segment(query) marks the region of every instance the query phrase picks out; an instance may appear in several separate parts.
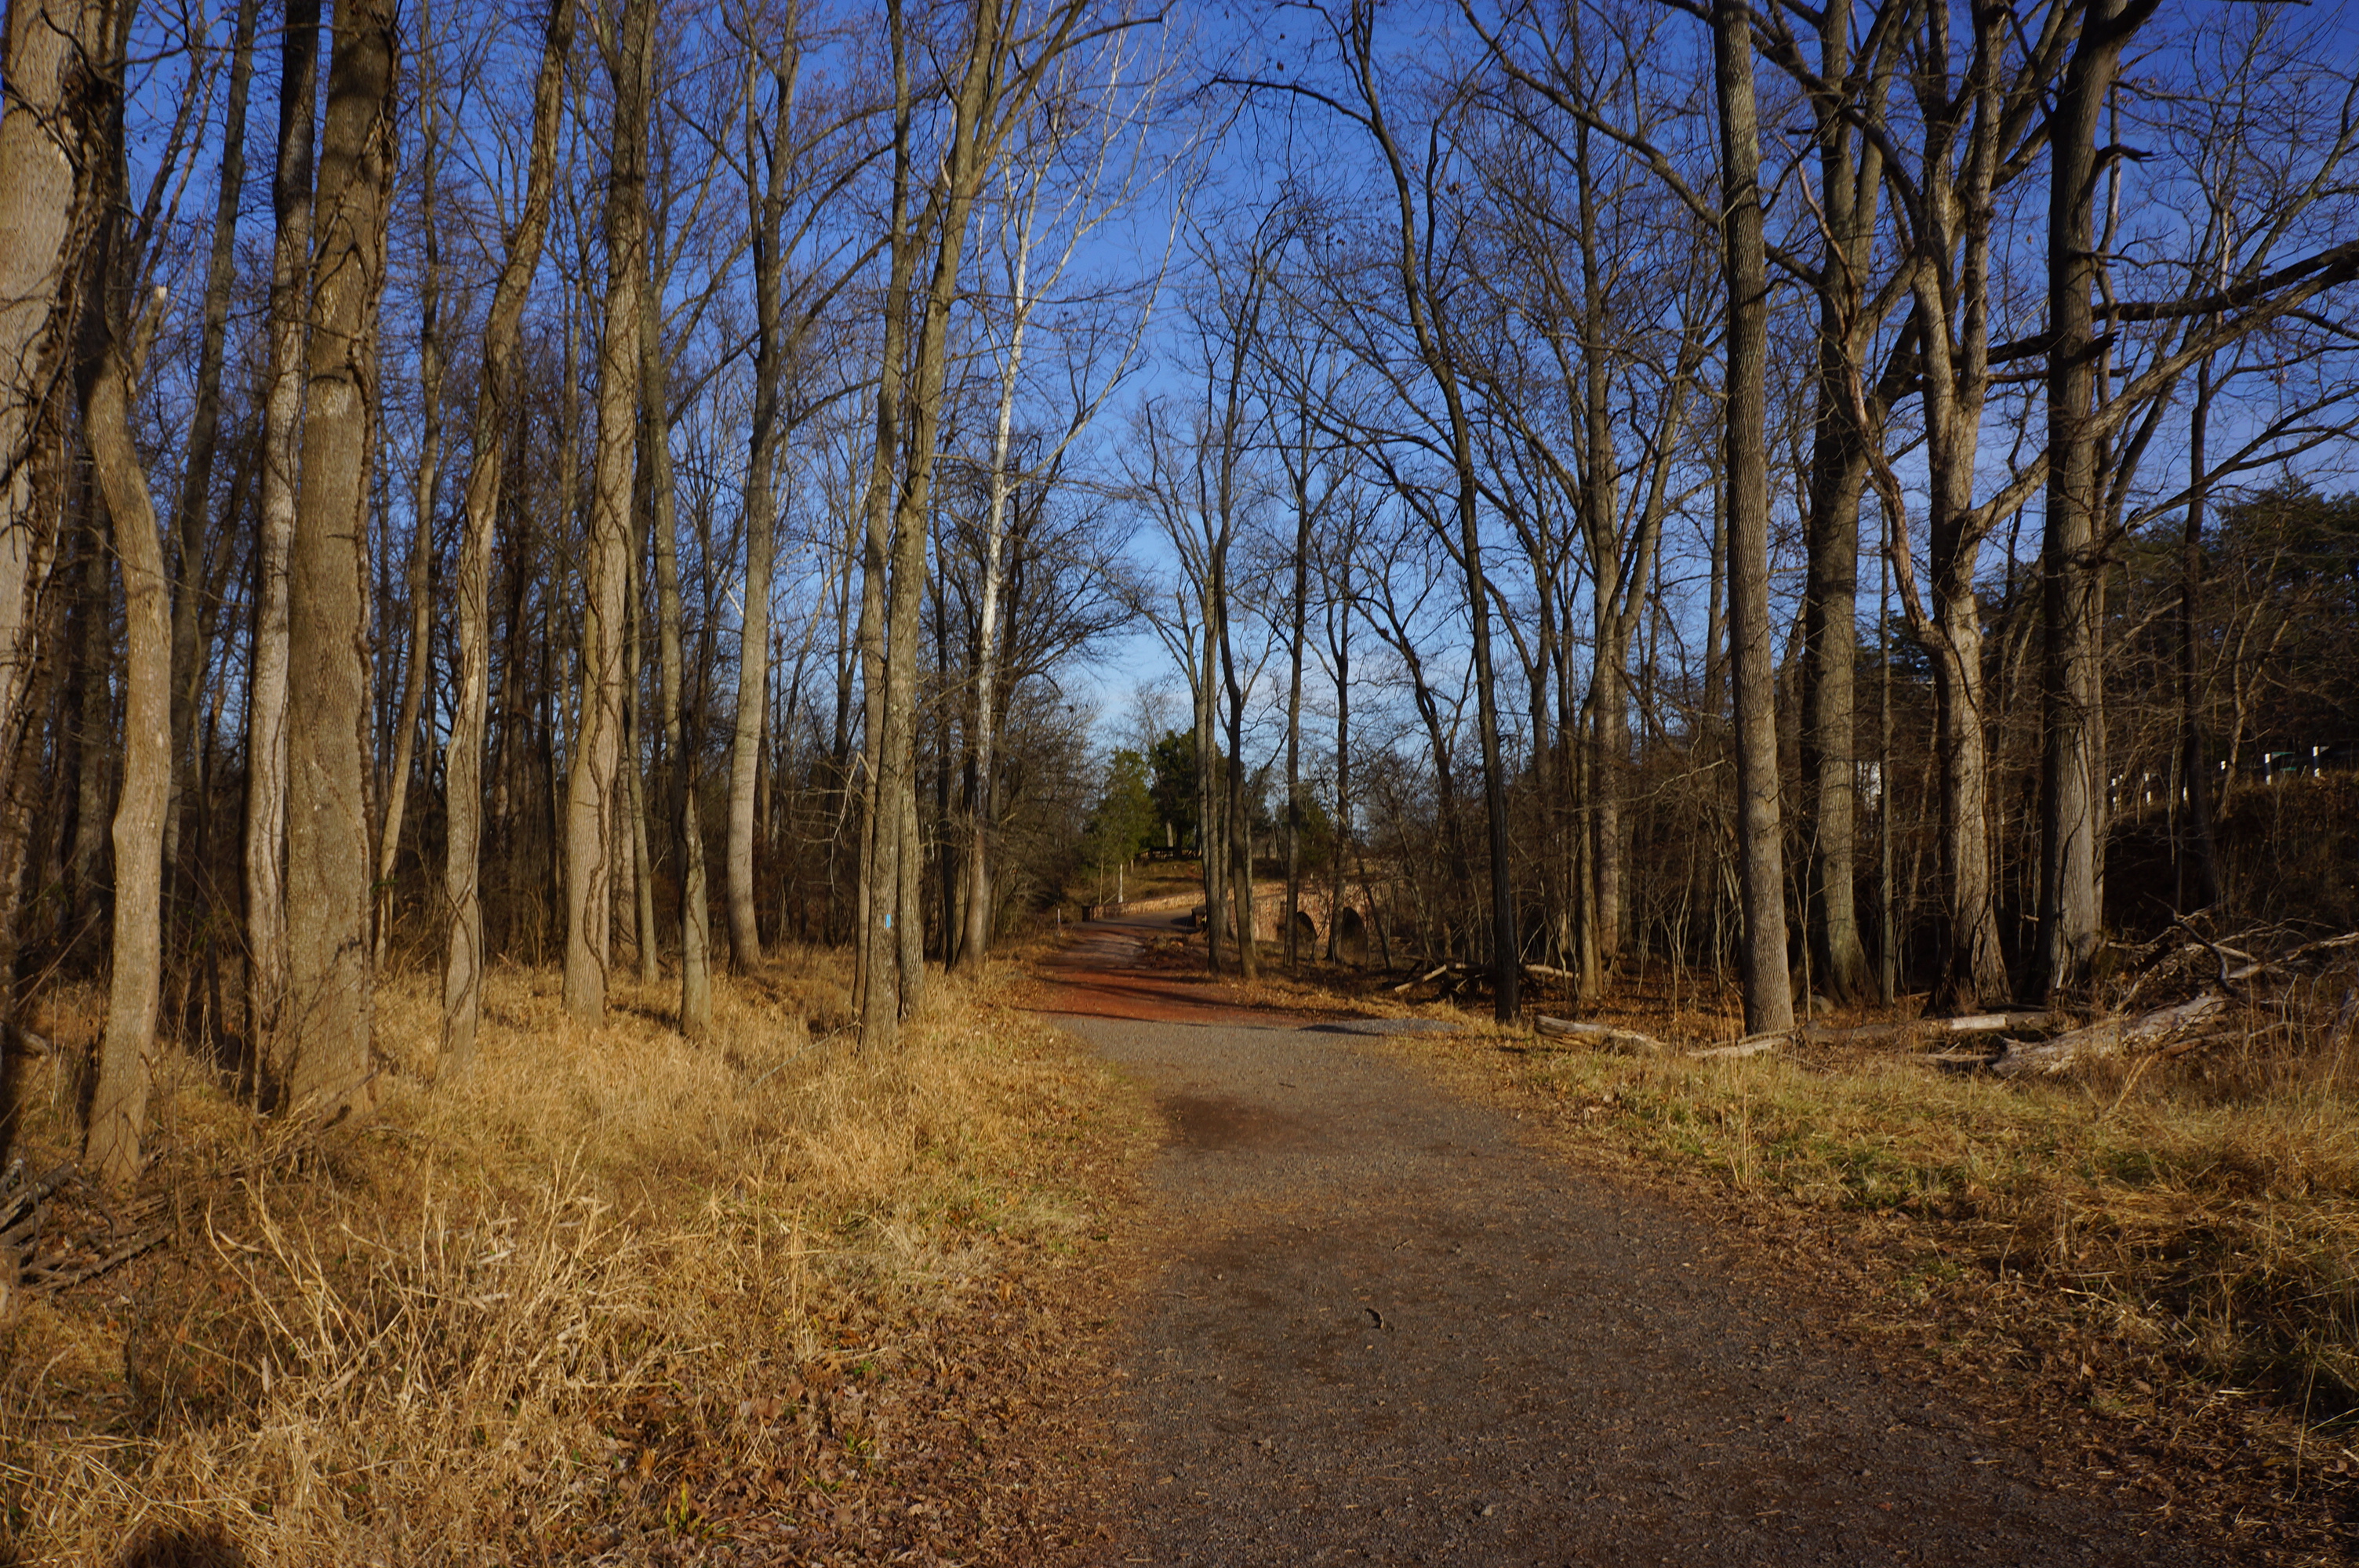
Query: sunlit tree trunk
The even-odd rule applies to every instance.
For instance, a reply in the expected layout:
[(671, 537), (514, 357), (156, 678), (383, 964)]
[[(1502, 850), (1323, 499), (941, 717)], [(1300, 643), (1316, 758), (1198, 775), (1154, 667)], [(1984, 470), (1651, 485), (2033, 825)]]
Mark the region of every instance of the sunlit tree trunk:
[(668, 397), (657, 330), (658, 311), (649, 308), (640, 317), (642, 436), (640, 456), (648, 478), (652, 506), (649, 517), (657, 571), (658, 653), (665, 746), (676, 775), (677, 806), (676, 835), (682, 855), (680, 1032), (689, 1039), (701, 1040), (711, 1029), (710, 914), (695, 750), (689, 742), (683, 719), (686, 706), (674, 475), (669, 447)]
[(874, 445), (861, 507), (861, 595), (857, 637), (863, 699), (861, 788), (864, 795), (854, 914), (854, 998), (864, 1049), (888, 1049), (897, 1040), (902, 1010), (894, 925), (903, 848), (899, 813), (886, 805), (882, 772), (887, 696), (887, 582), (891, 572), (894, 480), (904, 442), (909, 309), (924, 220), (911, 221), (913, 84), (903, 13), (899, 0), (888, 0), (887, 10), (896, 77), (887, 280), (875, 408)]
[(582, 717), (570, 760), (566, 807), (565, 855), (566, 945), (564, 995), (567, 1011), (580, 1023), (603, 1022), (610, 950), (617, 774), (622, 740), (625, 576), (632, 570), (629, 524), (641, 372), (640, 323), (647, 276), (646, 194), (653, 0), (625, 0), (607, 59), (614, 103), (611, 168), (603, 217), (607, 255), (606, 313), (599, 356), (598, 428), (582, 633)]
[(58, 514), (53, 483), (63, 478), (61, 400), (55, 395), (70, 357), (70, 272), (78, 263), (76, 181), (96, 150), (83, 143), (88, 119), (68, 109), (89, 87), (86, 60), (100, 46), (104, 8), (92, 0), (13, 0), (6, 5), (5, 51), (0, 58), (8, 99), (0, 118), (0, 759), (15, 759), (28, 728), (27, 698), (39, 658), (40, 602), (55, 557)]
[[(126, 635), (121, 787), (113, 819), (114, 888), (107, 1018), (87, 1133), (86, 1159), (104, 1182), (126, 1185), (139, 1169), (161, 978), (162, 846), (171, 773), (169, 590), (147, 478), (129, 426), (138, 370), (166, 303), (160, 287), (144, 301), (130, 299), (126, 178), (121, 78), (109, 70), (80, 110), (94, 122), (81, 139), (92, 154), (82, 198), (97, 229), (84, 275), (79, 373), (83, 429), (94, 481), (107, 512), (124, 591)], [(103, 31), (114, 36), (123, 20), (110, 14)]]
[(283, 860), (288, 825), (289, 580), (304, 434), (306, 351), (314, 200), (312, 182), (318, 97), (319, 0), (287, 0), (282, 40), (278, 135), (273, 195), (276, 226), (268, 308), (269, 366), (265, 405), (264, 459), (253, 647), (249, 670), (245, 864), (248, 1044), (277, 1078), (287, 1074), (278, 1037), (288, 983), (286, 884)]
[(1766, 384), (1768, 306), (1750, 22), (1741, 0), (1713, 0), (1715, 88), (1719, 105), (1725, 278), (1728, 302), (1725, 444), (1732, 670), (1735, 693), (1740, 877), (1744, 919), (1743, 993), (1745, 1028), (1755, 1033), (1791, 1028), (1794, 1008), (1787, 972), (1786, 924), (1775, 703), (1776, 668), (1770, 625)]
[(369, 749), (368, 504), (376, 370), (377, 319), (386, 256), (386, 206), (395, 162), (397, 11), (394, 0), (345, 0), (336, 16), (319, 177), (320, 222), (307, 358), (309, 391), (288, 586), (288, 1095), (311, 1115), (332, 1118), (372, 1104), (367, 762)]
[(457, 690), (447, 760), (448, 829), (444, 887), (450, 926), (444, 984), (441, 1053), (445, 1068), (461, 1071), (473, 1059), (485, 955), (481, 902), (482, 774), (488, 713), (489, 574), (503, 483), (503, 458), (515, 396), (516, 365), (522, 313), (545, 235), (551, 199), (566, 59), (570, 51), (576, 15), (571, 0), (551, 0), (534, 96), (533, 132), (526, 187), (484, 330), (481, 380), (472, 427), (462, 538), (454, 590), (458, 622)]
[[(780, 399), (788, 346), (782, 308), (782, 280), (785, 265), (783, 224), (791, 157), (786, 143), (791, 133), (801, 55), (790, 43), (773, 65), (774, 126), (766, 139), (758, 131), (754, 92), (747, 90), (745, 131), (756, 309), (755, 400), (743, 499), (746, 543), (746, 573), (741, 622), (727, 804), (726, 913), (734, 964), (742, 973), (760, 964), (761, 953), (756, 898), (756, 798), (766, 713), (776, 517), (774, 483), (780, 434)], [(750, 185), (754, 169), (765, 169), (767, 182), (756, 195)], [(783, 24), (790, 40), (799, 18), (791, 13)]]

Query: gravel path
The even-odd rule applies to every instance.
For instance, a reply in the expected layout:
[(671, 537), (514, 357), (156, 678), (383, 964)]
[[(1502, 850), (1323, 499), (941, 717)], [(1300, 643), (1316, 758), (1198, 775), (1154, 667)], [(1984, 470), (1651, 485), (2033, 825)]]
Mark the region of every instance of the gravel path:
[[(1153, 1170), (1157, 1271), (1122, 1346), (1116, 1419), (1136, 1468), (1120, 1561), (1168, 1563), (2192, 1563), (2222, 1561), (2190, 1537), (2038, 1485), (2034, 1464), (1992, 1437), (1950, 1397), (1845, 1342), (1777, 1288), (1772, 1270), (1697, 1221), (1526, 1149), (1508, 1119), (1451, 1097), (1346, 1032), (1236, 1022), (1175, 1022), (1141, 990), (1143, 1019), (1113, 1017), (1087, 975), (1074, 972), (1071, 1027), (1154, 1088), (1172, 1132)], [(1120, 968), (1122, 935), (1099, 931), (1082, 968)]]

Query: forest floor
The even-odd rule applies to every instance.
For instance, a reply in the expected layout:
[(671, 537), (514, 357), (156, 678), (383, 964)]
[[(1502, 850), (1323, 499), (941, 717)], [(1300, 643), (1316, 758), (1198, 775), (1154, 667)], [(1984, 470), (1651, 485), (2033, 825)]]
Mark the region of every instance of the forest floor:
[[(2197, 1132), (2160, 1086), (1940, 1086), (1920, 1064), (1861, 1059), (1666, 1064), (1537, 1050), (1527, 1033), (1402, 1000), (1346, 973), (1245, 984), (1208, 979), (1182, 913), (1164, 907), (1083, 927), (1039, 963), (1030, 1004), (1056, 1013), (1153, 1092), (1168, 1130), (1141, 1215), (1119, 1231), (1132, 1298), (1103, 1351), (1111, 1379), (1098, 1400), (1127, 1458), (1072, 1509), (1109, 1519), (1128, 1562), (2345, 1562), (2359, 1534), (2359, 1463), (2349, 1422), (2320, 1396), (2352, 1334), (2331, 1298), (2306, 1340), (2262, 1309), (2295, 1290), (2297, 1238), (2256, 1245), (2219, 1200), (2162, 1175)], [(2169, 1307), (2127, 1213), (2126, 1191), (2178, 1205), (2176, 1278), (2212, 1278), (2220, 1300)], [(2272, 1201), (2272, 1224), (2328, 1250), (2310, 1262), (2348, 1289), (2342, 1195), (2323, 1190), (2310, 1217)], [(2266, 1355), (2272, 1336), (2310, 1357), (2305, 1414)], [(1667, 1033), (1669, 997), (1623, 996), (1617, 1021)], [(2250, 1130), (2206, 1127), (2213, 1155)], [(2134, 1147), (2155, 1170), (2116, 1171)]]

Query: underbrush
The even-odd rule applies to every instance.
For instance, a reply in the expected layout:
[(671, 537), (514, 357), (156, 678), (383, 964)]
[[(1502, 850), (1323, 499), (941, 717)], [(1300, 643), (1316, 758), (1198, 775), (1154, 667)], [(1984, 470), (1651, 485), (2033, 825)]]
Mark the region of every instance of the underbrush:
[[(167, 1217), (169, 1245), (84, 1286), (13, 1302), (0, 1348), (0, 1471), (13, 1563), (265, 1562), (280, 1564), (734, 1560), (956, 1549), (983, 1554), (1028, 1527), (973, 1478), (994, 1464), (1071, 1325), (1051, 1297), (1086, 1294), (1071, 1273), (1146, 1143), (1146, 1119), (1117, 1087), (1034, 1022), (947, 983), (895, 1051), (874, 1057), (807, 1025), (845, 1013), (834, 957), (804, 954), (716, 989), (714, 1038), (691, 1046), (669, 1027), (669, 993), (622, 987), (606, 1027), (587, 1032), (566, 1022), (554, 974), (501, 970), (489, 981), (478, 1067), (458, 1082), (432, 1083), (438, 986), (419, 976), (380, 990), (378, 1110), (365, 1124), (300, 1141), (246, 1111), (211, 1068), (170, 1053), (143, 1202)], [(65, 1152), (71, 1130), (63, 1081), (31, 1085), (27, 1166)], [(47, 1021), (61, 1048), (95, 1033), (92, 999)], [(106, 1216), (88, 1194), (52, 1227), (103, 1232)]]

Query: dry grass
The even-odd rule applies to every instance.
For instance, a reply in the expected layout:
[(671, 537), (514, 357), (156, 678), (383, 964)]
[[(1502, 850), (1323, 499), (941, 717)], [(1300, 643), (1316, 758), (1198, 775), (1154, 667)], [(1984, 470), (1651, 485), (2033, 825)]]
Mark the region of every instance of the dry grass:
[[(13, 1562), (249, 1561), (289, 1564), (861, 1558), (904, 1548), (982, 1550), (1017, 1525), (953, 1486), (1016, 1421), (1006, 1391), (1037, 1376), (1023, 1357), (1067, 1331), (1044, 1296), (1084, 1292), (1069, 1272), (1146, 1143), (1145, 1120), (1123, 1090), (1032, 1022), (948, 985), (897, 1052), (880, 1061), (807, 1026), (845, 1012), (833, 957), (801, 955), (718, 990), (714, 1040), (690, 1047), (667, 1026), (669, 995), (623, 990), (609, 1026), (585, 1033), (563, 1020), (554, 975), (502, 971), (489, 986), (481, 1067), (463, 1082), (431, 1084), (432, 985), (397, 980), (380, 997), (381, 1107), (370, 1124), (300, 1148), (256, 1122), (193, 1063), (173, 1056), (150, 1189), (175, 1215), (173, 1246), (99, 1282), (15, 1305), (0, 1368), (0, 1473)], [(27, 1142), (57, 1146), (69, 1131), (53, 1092)], [(51, 1028), (72, 1042), (94, 1023), (61, 1008)]]

